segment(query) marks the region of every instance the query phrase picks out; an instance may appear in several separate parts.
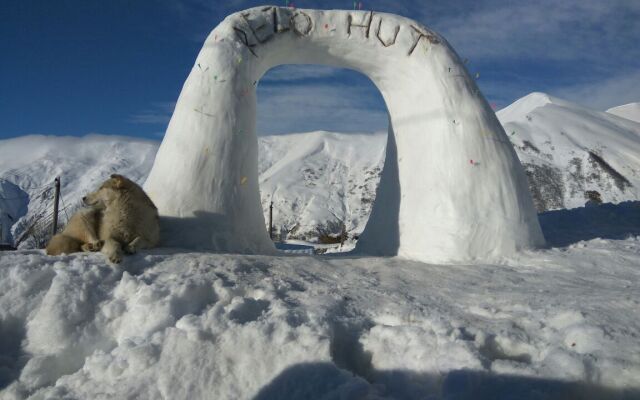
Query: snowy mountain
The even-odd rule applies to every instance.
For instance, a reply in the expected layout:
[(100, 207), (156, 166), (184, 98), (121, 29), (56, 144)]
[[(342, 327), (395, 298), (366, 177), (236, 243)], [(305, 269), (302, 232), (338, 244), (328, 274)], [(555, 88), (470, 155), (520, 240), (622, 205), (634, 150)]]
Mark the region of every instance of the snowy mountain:
[(608, 113), (640, 123), (640, 103), (636, 102), (637, 103), (631, 103), (612, 108), (607, 110)]
[(26, 215), (17, 220), (12, 229), (14, 239), (18, 240), (28, 230), (35, 231), (23, 245), (30, 247), (39, 247), (47, 237), (38, 231), (45, 230), (47, 234), (52, 217), (54, 190), (53, 182), (56, 176), (61, 176), (61, 193), (60, 218), (62, 223), (80, 203), (80, 199), (87, 193), (93, 190), (113, 172), (123, 174), (140, 183), (144, 181), (151, 167), (158, 146), (158, 142), (135, 139), (127, 137), (109, 136), (91, 134), (84, 137), (61, 137), (37, 135), (26, 136), (0, 141), (0, 182), (9, 182), (19, 188), (20, 193), (5, 192), (4, 186), (0, 186), (2, 202), (0, 210), (23, 210), (28, 207)]
[(290, 238), (305, 239), (316, 237), (318, 228), (332, 234), (339, 234), (344, 223), (346, 231), (353, 234), (362, 232), (371, 210), (385, 156), (386, 134), (339, 134), (327, 132), (307, 133), (264, 137), (260, 138), (259, 162), (260, 188), (263, 207), (266, 216), (270, 201), (274, 203), (273, 217), (277, 235), (284, 228)]
[(554, 209), (579, 207), (585, 204), (587, 191), (597, 191), (604, 202), (617, 202), (640, 199), (640, 124), (608, 113), (591, 110), (542, 93), (533, 93), (518, 100), (511, 105), (496, 112), (517, 152), (530, 180), (530, 186), (538, 211)]
[[(532, 93), (497, 113), (527, 172), (538, 211), (579, 207), (585, 204), (586, 191), (597, 191), (605, 203), (640, 199), (640, 124), (608, 113), (595, 111), (540, 93)], [(384, 161), (386, 133), (366, 134), (342, 134), (326, 132), (304, 133), (259, 137), (259, 166), (261, 199), (266, 223), (269, 216), (269, 203), (273, 201), (274, 236), (278, 239), (281, 234), (289, 239), (317, 240), (322, 235), (339, 235), (343, 228), (352, 237), (362, 232), (369, 215)], [(0, 185), (0, 198), (11, 199), (11, 205), (0, 203), (0, 210), (23, 210), (28, 205), (28, 213), (12, 228), (17, 239), (35, 220), (48, 222), (51, 217), (54, 176), (62, 175), (62, 208), (73, 209), (84, 194), (92, 190), (111, 173), (118, 172), (142, 183), (150, 170), (159, 143), (123, 137), (90, 135), (83, 138), (32, 136), (0, 141), (0, 181), (18, 186), (13, 192)], [(68, 214), (62, 210), (61, 215), (63, 222)], [(15, 190), (20, 190), (22, 194), (14, 195)]]

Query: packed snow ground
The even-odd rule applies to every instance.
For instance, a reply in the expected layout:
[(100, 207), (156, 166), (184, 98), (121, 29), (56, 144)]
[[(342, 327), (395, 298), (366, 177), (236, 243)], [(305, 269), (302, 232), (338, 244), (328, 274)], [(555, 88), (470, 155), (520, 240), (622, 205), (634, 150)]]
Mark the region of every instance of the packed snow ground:
[(308, 399), (315, 398), (338, 399), (639, 399), (640, 389), (640, 202), (544, 213), (540, 220), (552, 247), (526, 252), (495, 265), (439, 266), (388, 258), (360, 258), (356, 256), (247, 256), (183, 252), (178, 249), (157, 249), (129, 257), (120, 266), (109, 266), (100, 254), (47, 257), (39, 249), (0, 254), (0, 379), (0, 399), (160, 399)]

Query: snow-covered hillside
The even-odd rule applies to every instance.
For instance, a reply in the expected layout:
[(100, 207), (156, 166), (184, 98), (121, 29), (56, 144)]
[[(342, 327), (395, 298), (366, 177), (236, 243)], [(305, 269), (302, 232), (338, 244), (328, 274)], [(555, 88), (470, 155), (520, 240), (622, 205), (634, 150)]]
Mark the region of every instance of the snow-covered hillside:
[(534, 200), (539, 211), (553, 209), (578, 207), (584, 205), (586, 191), (598, 191), (604, 202), (617, 202), (640, 199), (640, 124), (608, 113), (591, 110), (542, 93), (533, 93), (500, 110), (497, 114), (516, 150), (528, 174)]
[(195, 253), (163, 248), (128, 257), (120, 266), (109, 266), (101, 254), (47, 257), (39, 250), (0, 254), (0, 399), (51, 399), (364, 399), (551, 400), (578, 399), (637, 400), (640, 395), (640, 240), (640, 202), (626, 204), (552, 212), (542, 216), (542, 225), (551, 244), (565, 247), (526, 252), (495, 265), (451, 266), (430, 265), (393, 258), (322, 257), (306, 256), (276, 257)]
[(608, 113), (640, 123), (640, 103), (636, 102), (637, 103), (631, 103), (624, 105), (618, 106), (607, 110)]
[(348, 233), (360, 233), (364, 228), (371, 210), (385, 156), (386, 134), (339, 134), (327, 132), (313, 132), (311, 133), (274, 136), (260, 138), (260, 159), (259, 163), (260, 187), (263, 209), (268, 210), (270, 201), (274, 203), (274, 224), (277, 235), (284, 228), (289, 237), (304, 239), (317, 237), (317, 227), (322, 226), (331, 233), (339, 234), (343, 222)]

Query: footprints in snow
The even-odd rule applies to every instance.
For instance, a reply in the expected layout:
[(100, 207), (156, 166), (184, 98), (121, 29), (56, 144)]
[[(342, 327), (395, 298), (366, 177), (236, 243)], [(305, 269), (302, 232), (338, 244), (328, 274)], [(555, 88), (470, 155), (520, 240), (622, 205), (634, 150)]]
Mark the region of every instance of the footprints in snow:
[(237, 323), (244, 324), (255, 321), (263, 315), (270, 307), (270, 302), (266, 300), (247, 298), (234, 298), (231, 304), (229, 314), (229, 318)]

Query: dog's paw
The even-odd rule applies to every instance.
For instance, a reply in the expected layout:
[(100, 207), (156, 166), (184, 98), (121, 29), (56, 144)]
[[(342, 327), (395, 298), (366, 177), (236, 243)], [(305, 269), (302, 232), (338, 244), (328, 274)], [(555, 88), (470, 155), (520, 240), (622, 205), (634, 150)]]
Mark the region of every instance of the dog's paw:
[(136, 238), (124, 247), (124, 252), (127, 254), (132, 255), (136, 253), (137, 253), (140, 241), (141, 241), (140, 237), (136, 237)]
[(82, 245), (82, 250), (86, 252), (96, 252), (101, 250), (104, 244), (104, 240), (99, 240), (95, 242), (86, 243)]
[(109, 261), (112, 263), (117, 264), (121, 263), (123, 258), (121, 254), (113, 254), (109, 256)]

